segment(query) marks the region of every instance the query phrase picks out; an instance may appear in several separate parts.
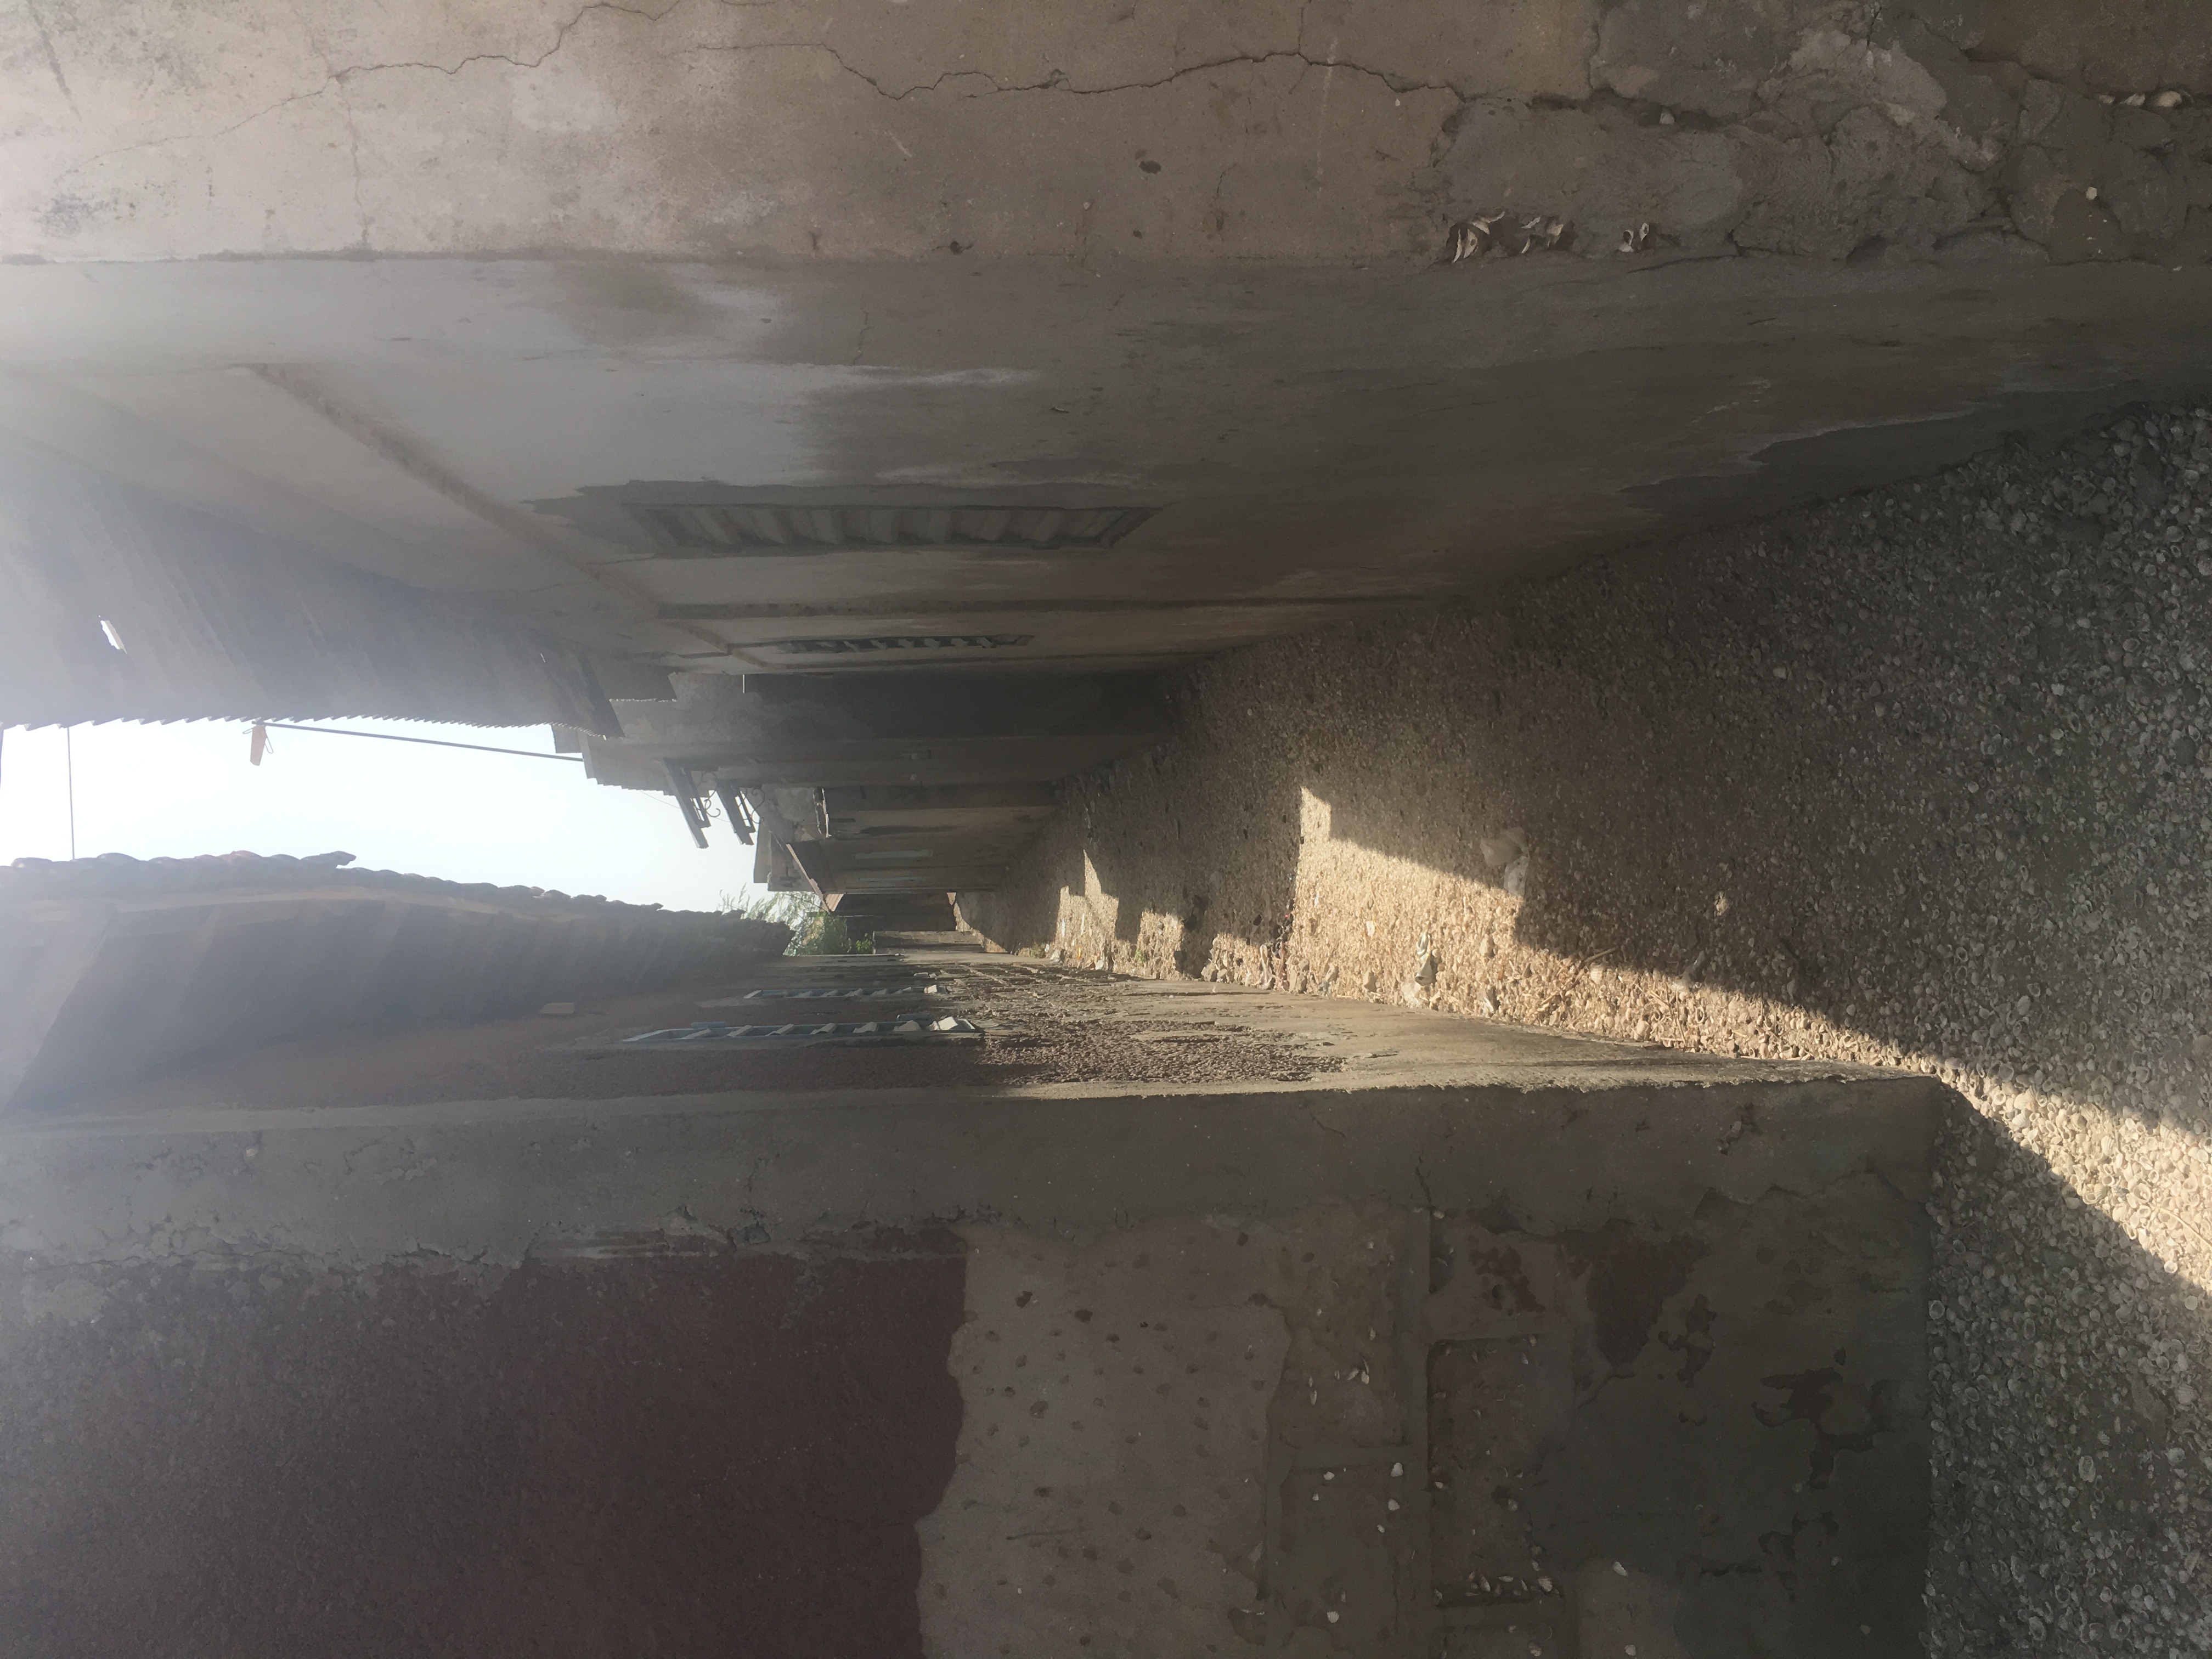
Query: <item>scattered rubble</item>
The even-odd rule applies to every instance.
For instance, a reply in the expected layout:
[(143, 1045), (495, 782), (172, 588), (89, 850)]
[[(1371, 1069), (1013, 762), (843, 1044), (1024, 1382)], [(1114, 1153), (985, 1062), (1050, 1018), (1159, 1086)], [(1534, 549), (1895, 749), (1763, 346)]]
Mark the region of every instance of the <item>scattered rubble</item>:
[(1455, 264), (1490, 252), (1513, 257), (1540, 249), (1552, 250), (1571, 245), (1572, 227), (1565, 220), (1544, 215), (1513, 216), (1501, 210), (1462, 220), (1450, 228), (1444, 262)]

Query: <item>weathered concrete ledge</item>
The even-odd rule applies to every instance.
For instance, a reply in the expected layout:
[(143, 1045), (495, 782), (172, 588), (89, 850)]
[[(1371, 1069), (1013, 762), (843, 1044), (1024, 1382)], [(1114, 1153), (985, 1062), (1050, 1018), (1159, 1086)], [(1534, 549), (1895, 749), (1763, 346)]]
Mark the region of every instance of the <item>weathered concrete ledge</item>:
[(198, 1260), (270, 1252), (349, 1270), (424, 1255), (512, 1268), (533, 1250), (653, 1231), (798, 1247), (821, 1233), (974, 1220), (1081, 1243), (1164, 1218), (1230, 1214), (1264, 1219), (1341, 1201), (1509, 1212), (1540, 1231), (1601, 1225), (1628, 1193), (1653, 1222), (1686, 1224), (1710, 1196), (1749, 1204), (1778, 1189), (1802, 1194), (1871, 1175), (1911, 1205), (1924, 1198), (1923, 1158), (1940, 1087), (1917, 1077), (1627, 1085), (1530, 1068), (1530, 1081), (1478, 1085), (1166, 1087), (1118, 1096), (1077, 1084), (1001, 1092), (890, 1089), (817, 1094), (475, 1103), (298, 1113), (264, 1109), (17, 1121), (0, 1131), (0, 1247), (85, 1261)]

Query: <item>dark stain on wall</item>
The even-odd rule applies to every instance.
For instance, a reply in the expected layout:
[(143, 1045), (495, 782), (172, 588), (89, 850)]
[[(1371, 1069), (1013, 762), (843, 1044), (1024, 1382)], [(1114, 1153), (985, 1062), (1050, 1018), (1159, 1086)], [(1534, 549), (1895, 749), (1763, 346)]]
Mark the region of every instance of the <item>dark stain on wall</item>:
[(1630, 1364), (1649, 1340), (1666, 1302), (1686, 1287), (1692, 1267), (1708, 1249), (1705, 1242), (1692, 1236), (1653, 1237), (1639, 1231), (1625, 1220), (1614, 1219), (1595, 1232), (1562, 1235), (1560, 1241), (1569, 1263), (1578, 1273), (1587, 1273), (1585, 1291), (1600, 1352), (1616, 1370)]
[(1761, 1379), (1766, 1388), (1782, 1392), (1786, 1397), (1775, 1410), (1753, 1407), (1756, 1419), (1769, 1428), (1780, 1428), (1797, 1420), (1809, 1425), (1814, 1432), (1807, 1486), (1816, 1491), (1829, 1488), (1839, 1453), (1872, 1451), (1876, 1434), (1893, 1431), (1897, 1386), (1893, 1381), (1876, 1381), (1869, 1391), (1865, 1407), (1868, 1427), (1856, 1431), (1832, 1428), (1826, 1419), (1838, 1409), (1836, 1389), (1844, 1381), (1843, 1371), (1832, 1366), (1802, 1372), (1770, 1375)]

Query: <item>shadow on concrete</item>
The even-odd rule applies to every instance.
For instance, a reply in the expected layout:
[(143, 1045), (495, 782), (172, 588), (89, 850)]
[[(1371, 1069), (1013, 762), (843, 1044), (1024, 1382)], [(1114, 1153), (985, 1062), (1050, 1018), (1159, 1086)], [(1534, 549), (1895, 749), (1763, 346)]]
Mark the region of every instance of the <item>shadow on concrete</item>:
[(1940, 1159), (1965, 1189), (1938, 1194), (1929, 1326), (1932, 1462), (1929, 1651), (1977, 1656), (2041, 1654), (2058, 1659), (2191, 1650), (2205, 1630), (2201, 1524), (2206, 1485), (2198, 1369), (2212, 1333), (2203, 1296), (2186, 1279), (2169, 1273), (2111, 1217), (2072, 1197), (2067, 1179), (2041, 1157), (1961, 1103), (1947, 1127)]

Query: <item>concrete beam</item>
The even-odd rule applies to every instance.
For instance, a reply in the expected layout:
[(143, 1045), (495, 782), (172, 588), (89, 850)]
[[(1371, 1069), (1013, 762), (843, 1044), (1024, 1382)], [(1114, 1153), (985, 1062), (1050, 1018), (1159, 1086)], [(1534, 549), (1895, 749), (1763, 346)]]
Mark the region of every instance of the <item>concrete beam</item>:
[[(273, 0), (246, 0), (215, 34), (179, 20), (119, 33), (95, 11), (15, 27), (22, 109), (0, 155), (0, 250), (15, 259), (143, 261), (286, 256), (629, 252), (652, 260), (1191, 259), (1419, 265), (1439, 258), (1454, 221), (1500, 213), (1482, 247), (1604, 258), (1640, 222), (1690, 247), (1926, 258), (1960, 239), (2027, 237), (2055, 258), (2171, 258), (2188, 249), (2189, 190), (2141, 191), (2158, 173), (2141, 158), (2194, 144), (2192, 109), (2145, 107), (2116, 131), (2095, 97), (2212, 91), (2212, 27), (2181, 0), (2094, 11), (2037, 3), (1985, 31), (1979, 8), (1912, 6), (1860, 23), (1813, 0), (1719, 0), (1692, 15), (1662, 4), (1381, 3), (1360, 11), (1264, 3), (1227, 21), (1187, 6), (1109, 16), (1023, 0), (963, 0), (915, 17), (836, 0), (558, 12), (510, 3), (459, 15), (425, 0), (313, 23)], [(612, 276), (601, 287), (648, 313), (654, 297)], [(2081, 196), (2081, 180), (2104, 176), (2109, 207)]]

